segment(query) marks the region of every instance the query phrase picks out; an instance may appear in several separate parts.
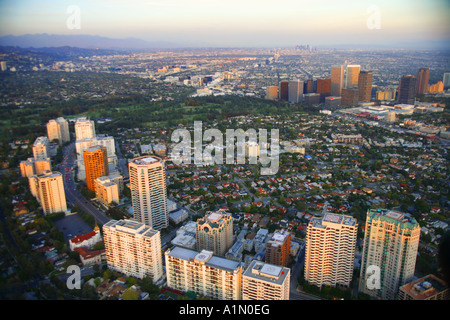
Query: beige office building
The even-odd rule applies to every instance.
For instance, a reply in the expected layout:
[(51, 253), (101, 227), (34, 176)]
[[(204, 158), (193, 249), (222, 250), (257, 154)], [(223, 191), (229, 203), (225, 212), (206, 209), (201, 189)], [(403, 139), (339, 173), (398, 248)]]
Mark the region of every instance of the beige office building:
[(204, 217), (197, 220), (196, 237), (196, 246), (197, 250), (205, 250), (212, 251), (215, 255), (222, 256), (233, 246), (233, 221), (231, 215), (221, 210), (220, 211), (207, 213)]
[(154, 156), (143, 156), (132, 160), (129, 164), (129, 174), (133, 213), (134, 219), (151, 227), (154, 229), (159, 230), (168, 226), (167, 194), (166, 185), (166, 178), (164, 164), (162, 159)]
[(353, 217), (345, 215), (326, 213), (323, 218), (312, 218), (308, 224), (306, 240), (305, 255), (305, 263), (304, 272), (306, 281), (319, 287), (323, 285), (335, 287), (336, 286), (349, 286), (352, 279), (354, 263), (358, 224)]
[(40, 175), (36, 175), (29, 177), (29, 181), (31, 193), (35, 196), (40, 203), (43, 211), (45, 215), (46, 215), (58, 212), (67, 212), (67, 206), (64, 187), (63, 182), (63, 175), (59, 172), (53, 171), (46, 171)]
[(393, 300), (397, 299), (399, 288), (413, 279), (419, 243), (420, 233), (420, 226), (415, 219), (408, 214), (396, 211), (384, 209), (374, 209), (368, 211), (365, 228), (364, 247), (361, 262), (361, 269), (359, 290), (374, 297), (384, 300)]
[(139, 278), (150, 277), (155, 283), (163, 277), (163, 264), (161, 250), (161, 245), (160, 232), (136, 221), (126, 220), (111, 220), (103, 225), (103, 236), (105, 247), (107, 265), (109, 269), (122, 273), (128, 276)]
[(278, 266), (256, 260), (253, 260), (243, 275), (243, 287), (242, 300), (289, 300), (290, 280), (290, 269), (285, 267)]
[(243, 268), (241, 263), (213, 255), (213, 252), (205, 250), (200, 251), (179, 247), (174, 247), (165, 251), (165, 259), (167, 283), (167, 287), (185, 292), (192, 291), (202, 296), (220, 300), (242, 300), (242, 278)]

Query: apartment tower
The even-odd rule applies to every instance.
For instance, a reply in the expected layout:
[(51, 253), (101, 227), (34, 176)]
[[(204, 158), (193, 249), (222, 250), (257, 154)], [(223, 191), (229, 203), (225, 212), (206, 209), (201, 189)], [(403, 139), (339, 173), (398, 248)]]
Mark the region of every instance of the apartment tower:
[(49, 141), (58, 140), (58, 144), (61, 145), (65, 143), (66, 142), (70, 141), (70, 136), (68, 123), (64, 118), (60, 117), (59, 116), (56, 120), (54, 119), (49, 120), (46, 126), (47, 130), (47, 136), (49, 140)]
[(105, 247), (107, 265), (109, 269), (123, 273), (128, 276), (135, 277), (142, 279), (149, 276), (155, 283), (163, 277), (163, 264), (161, 250), (161, 245), (160, 232), (153, 229), (139, 222), (125, 219), (126, 220), (111, 220), (103, 225), (103, 236)]
[(94, 182), (96, 178), (109, 175), (109, 169), (108, 164), (107, 151), (105, 147), (101, 146), (94, 146), (87, 149), (83, 152), (83, 156), (85, 168), (86, 180), (86, 184), (89, 190), (95, 191), (95, 184)]
[(272, 236), (266, 244), (266, 249), (265, 262), (271, 264), (281, 266), (286, 266), (289, 261), (290, 250), (291, 242), (291, 234), (285, 230), (276, 230)]
[(144, 156), (133, 159), (129, 164), (129, 174), (132, 206), (134, 219), (154, 229), (159, 230), (168, 226), (167, 196), (166, 183), (166, 178), (164, 166), (162, 159), (154, 156)]
[(290, 280), (290, 269), (285, 267), (278, 266), (270, 264), (257, 260), (253, 260), (243, 275), (242, 298), (244, 300), (289, 300)]
[(319, 287), (323, 285), (335, 287), (336, 286), (349, 286), (352, 279), (358, 226), (356, 220), (351, 216), (328, 213), (326, 213), (323, 218), (312, 218), (308, 225), (307, 231), (305, 253), (305, 263), (304, 272), (306, 281)]
[(37, 175), (29, 177), (29, 181), (31, 193), (34, 195), (41, 205), (44, 214), (47, 215), (58, 212), (67, 212), (67, 206), (64, 187), (62, 174), (59, 172), (53, 171), (44, 171), (44, 173)]
[(420, 226), (415, 219), (408, 214), (396, 211), (381, 209), (368, 210), (365, 228), (364, 247), (361, 262), (361, 269), (359, 290), (374, 297), (384, 300), (393, 300), (397, 299), (399, 288), (413, 279), (420, 236)]
[(33, 156), (35, 160), (43, 159), (47, 159), (49, 155), (50, 142), (48, 138), (44, 136), (39, 136), (41, 137), (36, 138), (32, 148)]
[(219, 300), (242, 300), (242, 278), (243, 268), (242, 263), (213, 255), (213, 252), (205, 250), (199, 251), (175, 246), (165, 251), (165, 260), (167, 283), (167, 287), (184, 292), (191, 291), (203, 296)]
[(81, 117), (76, 120), (75, 125), (75, 132), (76, 140), (81, 140), (85, 139), (94, 138), (96, 135), (95, 130), (95, 126), (94, 121), (90, 120), (89, 119), (85, 117)]
[(197, 220), (196, 235), (196, 250), (208, 250), (219, 256), (224, 256), (227, 251), (233, 246), (233, 221), (231, 215), (221, 211), (211, 212), (204, 217)]

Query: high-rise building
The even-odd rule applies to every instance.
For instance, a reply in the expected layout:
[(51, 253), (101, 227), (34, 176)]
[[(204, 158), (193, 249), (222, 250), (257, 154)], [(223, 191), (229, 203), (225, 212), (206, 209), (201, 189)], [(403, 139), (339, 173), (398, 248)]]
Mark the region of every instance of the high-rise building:
[(267, 86), (266, 89), (266, 99), (271, 100), (276, 100), (278, 97), (278, 86)]
[(49, 154), (50, 142), (48, 138), (44, 136), (39, 136), (41, 137), (36, 138), (32, 148), (34, 160), (44, 159), (47, 159)]
[(331, 78), (328, 78), (324, 79), (317, 79), (316, 82), (316, 93), (320, 94), (320, 102), (324, 102), (326, 97), (331, 95)]
[(94, 181), (96, 196), (96, 198), (100, 201), (105, 205), (108, 205), (113, 202), (119, 205), (120, 199), (119, 197), (121, 189), (122, 179), (121, 175), (110, 175), (106, 176), (101, 176), (95, 179)]
[(222, 256), (233, 246), (233, 220), (231, 215), (221, 210), (216, 212), (210, 212), (204, 217), (197, 220), (196, 237), (196, 250), (203, 250), (212, 251), (215, 255)]
[(106, 147), (100, 146), (94, 146), (85, 150), (83, 154), (84, 162), (85, 165), (86, 181), (87, 188), (90, 190), (95, 191), (95, 184), (94, 182), (96, 178), (109, 175), (109, 170), (107, 158), (107, 152)]
[(430, 72), (428, 68), (420, 68), (418, 72), (417, 77), (415, 92), (417, 94), (423, 94), (428, 92), (429, 80), (430, 76)]
[(151, 227), (154, 229), (159, 230), (168, 226), (167, 196), (166, 183), (166, 178), (164, 166), (162, 159), (154, 156), (144, 156), (133, 159), (129, 164), (129, 174), (131, 194), (131, 199), (134, 219)]
[(353, 88), (356, 86), (358, 86), (360, 69), (361, 69), (360, 65), (349, 65), (347, 66), (346, 79), (346, 83), (345, 88)]
[(61, 145), (65, 143), (66, 142), (70, 141), (70, 136), (68, 122), (64, 118), (60, 117), (59, 116), (56, 120), (54, 119), (49, 120), (46, 126), (47, 130), (47, 136), (50, 142), (56, 139), (58, 140), (58, 144)]
[(367, 212), (361, 267), (359, 290), (369, 295), (384, 300), (393, 300), (397, 299), (399, 288), (413, 279), (419, 243), (420, 233), (420, 226), (415, 219), (408, 214), (396, 211), (384, 209), (374, 209)]
[(431, 274), (426, 276), (408, 283), (399, 288), (399, 300), (450, 300), (450, 289), (442, 279), (440, 279), (434, 275)]
[(266, 244), (266, 249), (265, 262), (276, 265), (281, 266), (286, 266), (289, 261), (290, 250), (291, 244), (291, 234), (285, 230), (276, 230)]
[(278, 93), (279, 95), (279, 99), (284, 101), (288, 101), (289, 97), (289, 81), (286, 80), (282, 80), (279, 84), (279, 88)]
[(242, 300), (289, 300), (290, 280), (290, 269), (285, 267), (278, 266), (270, 264), (257, 260), (253, 260), (243, 275), (243, 287)]
[(342, 88), (341, 99), (341, 106), (349, 107), (353, 106), (357, 106), (359, 101), (359, 89), (357, 88), (344, 88), (343, 90)]
[(103, 236), (105, 248), (107, 265), (109, 269), (123, 273), (128, 276), (136, 277), (142, 279), (145, 277), (150, 277), (154, 283), (157, 282), (163, 278), (163, 264), (161, 250), (161, 245), (160, 232), (136, 221), (124, 219), (126, 220), (111, 220), (103, 225)]
[(85, 139), (94, 138), (96, 135), (95, 130), (95, 126), (94, 121), (90, 120), (89, 119), (85, 117), (81, 117), (76, 120), (75, 125), (75, 134), (76, 140), (81, 140)]
[(401, 104), (407, 104), (414, 105), (415, 99), (415, 94), (416, 80), (415, 76), (409, 75), (405, 75), (403, 76), (402, 76), (399, 82), (399, 86), (397, 98), (398, 98), (398, 103)]
[(58, 140), (58, 142), (61, 146), (61, 144), (60, 125), (54, 119), (50, 119), (46, 125), (47, 132), (47, 136), (50, 142), (51, 141)]
[(316, 82), (313, 78), (309, 78), (305, 83), (304, 81), (304, 91), (303, 89), (304, 94), (313, 93), (317, 92), (316, 91)]
[(444, 90), (448, 90), (446, 89), (450, 88), (450, 73), (444, 73), (443, 80)]
[(29, 177), (29, 181), (31, 192), (36, 198), (42, 206), (43, 213), (46, 215), (58, 212), (67, 212), (67, 206), (64, 187), (63, 182), (63, 175), (59, 172), (53, 171), (45, 171), (44, 173), (37, 175)]
[(290, 80), (288, 84), (288, 101), (292, 103), (298, 103), (302, 102), (303, 91), (304, 87), (303, 81), (297, 79), (295, 80)]
[(345, 215), (327, 213), (321, 218), (312, 218), (308, 225), (306, 238), (305, 257), (305, 265), (304, 272), (306, 281), (319, 287), (323, 285), (332, 286), (349, 286), (352, 279), (356, 245), (358, 224), (355, 218)]
[(243, 268), (242, 263), (213, 255), (213, 252), (205, 250), (200, 251), (175, 246), (165, 251), (165, 259), (167, 287), (184, 292), (191, 291), (203, 296), (219, 300), (242, 300), (242, 278)]
[(39, 159), (37, 160), (33, 158), (28, 158), (27, 160), (23, 161), (20, 162), (20, 169), (22, 177), (29, 177), (33, 175), (38, 175), (44, 173), (44, 171), (51, 171), (51, 162), (50, 158), (44, 159)]
[(331, 69), (331, 96), (341, 96), (341, 92), (343, 87), (344, 75), (344, 69), (342, 65), (340, 66), (333, 66)]
[(372, 86), (372, 81), (373, 75), (372, 71), (362, 70), (359, 74), (358, 84), (359, 94), (359, 102), (370, 102), (371, 98)]

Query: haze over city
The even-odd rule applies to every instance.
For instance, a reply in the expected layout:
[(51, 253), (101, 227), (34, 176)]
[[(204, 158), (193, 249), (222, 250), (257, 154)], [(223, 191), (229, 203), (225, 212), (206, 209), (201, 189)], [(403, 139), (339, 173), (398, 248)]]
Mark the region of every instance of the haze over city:
[[(426, 49), (447, 46), (449, 38), (449, 2), (444, 0), (420, 1), (416, 0), (386, 1), (359, 0), (341, 1), (326, 0), (312, 1), (302, 1), (282, 0), (278, 1), (258, 0), (239, 1), (201, 0), (183, 1), (179, 0), (83, 1), (22, 1), (8, 1), (0, 3), (0, 36), (42, 33), (72, 35), (88, 34), (116, 38), (137, 38), (149, 41), (165, 41), (180, 47), (275, 47), (291, 46), (300, 43), (308, 43), (316, 47), (354, 46), (422, 48)], [(67, 10), (74, 6), (79, 9), (79, 28), (68, 29), (67, 22), (73, 12)]]

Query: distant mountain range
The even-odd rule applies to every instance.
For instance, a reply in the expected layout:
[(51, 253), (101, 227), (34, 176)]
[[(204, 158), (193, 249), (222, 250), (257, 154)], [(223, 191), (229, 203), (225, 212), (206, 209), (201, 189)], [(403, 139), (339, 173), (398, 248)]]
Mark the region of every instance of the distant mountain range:
[(180, 46), (173, 43), (160, 41), (150, 42), (136, 38), (129, 38), (115, 39), (101, 36), (91, 35), (59, 35), (42, 33), (44, 34), (27, 34), (18, 36), (8, 35), (0, 37), (0, 46), (9, 46), (25, 48), (66, 47), (74, 47), (92, 49), (130, 49), (134, 50), (139, 49), (175, 48)]

